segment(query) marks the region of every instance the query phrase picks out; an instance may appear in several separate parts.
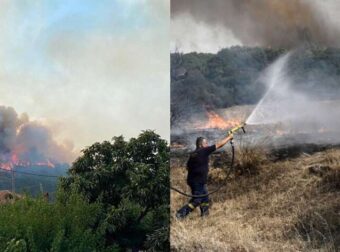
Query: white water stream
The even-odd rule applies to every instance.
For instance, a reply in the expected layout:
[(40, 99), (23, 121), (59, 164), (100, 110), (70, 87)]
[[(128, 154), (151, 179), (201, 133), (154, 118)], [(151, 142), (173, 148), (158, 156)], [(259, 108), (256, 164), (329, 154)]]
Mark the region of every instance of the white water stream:
[[(297, 90), (298, 83), (294, 83), (293, 79), (288, 72), (288, 65), (293, 54), (293, 51), (280, 57), (265, 70), (260, 77), (259, 81), (263, 82), (267, 89), (266, 93), (254, 109), (245, 123), (252, 125), (279, 124), (289, 131), (297, 133), (301, 132), (305, 133), (332, 132), (338, 132), (340, 143), (340, 101), (328, 99), (318, 100), (310, 95), (310, 89), (305, 91)], [(322, 82), (318, 86), (322, 88)]]

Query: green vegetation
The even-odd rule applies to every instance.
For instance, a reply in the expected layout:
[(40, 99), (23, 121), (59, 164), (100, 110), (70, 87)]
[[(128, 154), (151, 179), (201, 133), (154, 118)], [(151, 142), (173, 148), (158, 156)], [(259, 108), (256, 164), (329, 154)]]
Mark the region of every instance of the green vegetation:
[(36, 199), (27, 197), (12, 204), (0, 205), (0, 251), (92, 251), (98, 248), (104, 248), (104, 240), (100, 237), (100, 233), (92, 228), (100, 220), (101, 210), (100, 203), (90, 204), (79, 195), (75, 193), (67, 196), (64, 192), (60, 191), (59, 197), (66, 200), (57, 200), (54, 204), (50, 204), (42, 198)]
[[(289, 52), (285, 49), (277, 49), (253, 47), (254, 48), (236, 46), (227, 49), (223, 49), (216, 54), (192, 53), (185, 54), (175, 53), (171, 55), (171, 123), (173, 125), (187, 119), (193, 112), (200, 112), (204, 109), (211, 108), (224, 108), (236, 105), (252, 104), (256, 104), (263, 95), (265, 90), (265, 87), (259, 78), (261, 72), (282, 54)], [(289, 65), (289, 74), (294, 80), (295, 88), (308, 93), (317, 99), (337, 99), (340, 97), (339, 84), (338, 80), (340, 76), (340, 49), (333, 48), (309, 47), (296, 49)]]
[(0, 205), (0, 251), (124, 251), (128, 249), (135, 251), (142, 249), (153, 251), (169, 251), (169, 206), (170, 202), (169, 189), (169, 148), (166, 141), (152, 131), (144, 131), (139, 137), (125, 141), (122, 136), (114, 138), (112, 142), (96, 143), (84, 150), (82, 156), (77, 159), (72, 166), (67, 177), (62, 177), (59, 182), (56, 200), (52, 205), (42, 198), (34, 199), (27, 196), (23, 199), (11, 204)]

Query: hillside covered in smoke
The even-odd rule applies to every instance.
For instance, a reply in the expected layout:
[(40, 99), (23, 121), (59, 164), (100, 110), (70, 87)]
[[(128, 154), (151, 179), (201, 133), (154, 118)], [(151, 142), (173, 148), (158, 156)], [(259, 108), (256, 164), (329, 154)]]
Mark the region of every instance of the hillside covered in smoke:
[(0, 168), (6, 169), (10, 169), (14, 166), (26, 166), (43, 164), (46, 166), (54, 166), (54, 164), (69, 163), (73, 161), (75, 157), (73, 151), (73, 146), (69, 144), (65, 144), (57, 142), (52, 128), (36, 120), (30, 120), (27, 114), (18, 115), (13, 107), (0, 106)]
[[(175, 53), (171, 54), (171, 122), (173, 126), (178, 123), (184, 120), (193, 113), (218, 108), (225, 108), (236, 105), (256, 104), (263, 96), (266, 89), (260, 77), (261, 72), (279, 57), (288, 51), (288, 49), (278, 49), (254, 47), (243, 47), (238, 46), (224, 49), (215, 54), (207, 53), (187, 53), (189, 54)], [(308, 46), (295, 50), (288, 67), (289, 75), (292, 79), (296, 89), (308, 94), (312, 99), (319, 100), (331, 100), (340, 98), (340, 84), (338, 81), (340, 73), (340, 49), (326, 47)]]

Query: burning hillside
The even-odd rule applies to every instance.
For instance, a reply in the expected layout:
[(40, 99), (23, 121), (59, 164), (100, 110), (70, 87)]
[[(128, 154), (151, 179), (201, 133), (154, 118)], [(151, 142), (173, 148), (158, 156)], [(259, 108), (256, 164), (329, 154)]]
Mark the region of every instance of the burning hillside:
[[(317, 123), (306, 120), (302, 121), (291, 121), (287, 120), (282, 122), (278, 121), (262, 124), (246, 124), (246, 134), (238, 135), (235, 136), (235, 142), (241, 139), (251, 144), (256, 142), (271, 148), (283, 148), (296, 145), (313, 144), (321, 146), (339, 144), (340, 131), (335, 124), (328, 123), (323, 120)], [(206, 137), (211, 144), (225, 135), (227, 131), (245, 121), (255, 108), (255, 106), (245, 105), (243, 106), (236, 106), (225, 109), (211, 110), (202, 115), (193, 115), (191, 119), (184, 124), (180, 125), (180, 129), (172, 129), (171, 136), (171, 150), (174, 152), (184, 152), (189, 151), (194, 148), (195, 139), (199, 136)], [(313, 106), (332, 108), (328, 111), (333, 111), (340, 108), (340, 101), (334, 101), (330, 102), (315, 102)]]
[(10, 170), (14, 168), (15, 167), (25, 167), (38, 166), (51, 168), (55, 168), (55, 166), (56, 162), (48, 159), (43, 160), (39, 161), (23, 160), (18, 159), (17, 155), (16, 154), (12, 154), (10, 160), (2, 160), (2, 163), (0, 163), (0, 167), (1, 169)]
[(73, 156), (72, 147), (60, 144), (53, 138), (52, 130), (46, 126), (36, 121), (30, 121), (27, 115), (25, 114), (18, 116), (15, 110), (11, 107), (0, 106), (0, 168), (3, 169), (10, 170), (15, 167), (27, 167), (36, 166), (54, 168), (57, 163), (68, 163), (72, 161), (74, 157)]
[[(340, 131), (338, 127), (339, 123), (340, 97), (336, 99), (333, 95), (336, 91), (335, 89), (317, 89), (311, 85), (318, 79), (309, 80), (305, 80), (302, 76), (293, 78), (291, 73), (290, 64), (300, 55), (300, 51), (295, 50), (282, 55), (265, 69), (261, 73), (255, 82), (260, 82), (265, 87), (266, 91), (263, 96), (255, 106), (237, 106), (226, 109), (208, 110), (205, 117), (201, 111), (191, 117), (185, 123), (177, 124), (179, 129), (172, 130), (172, 143), (186, 145), (190, 148), (198, 136), (202, 136), (214, 141), (220, 138), (225, 134), (227, 130), (242, 122), (246, 122), (248, 134), (245, 138), (251, 139), (260, 142), (266, 138), (271, 145), (281, 146), (306, 144), (310, 143), (317, 144), (339, 144)], [(303, 86), (298, 84), (300, 81), (308, 83)]]

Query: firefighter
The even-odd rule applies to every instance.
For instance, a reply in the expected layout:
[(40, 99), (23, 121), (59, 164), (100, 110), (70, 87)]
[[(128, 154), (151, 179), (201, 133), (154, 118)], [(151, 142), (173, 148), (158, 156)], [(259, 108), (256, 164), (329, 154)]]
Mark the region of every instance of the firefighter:
[(187, 179), (187, 183), (191, 189), (192, 195), (206, 195), (202, 197), (195, 197), (191, 198), (189, 202), (177, 211), (176, 216), (179, 220), (180, 219), (184, 218), (197, 207), (200, 206), (201, 216), (207, 216), (209, 213), (209, 200), (207, 188), (206, 186), (209, 168), (208, 166), (209, 162), (209, 155), (218, 149), (224, 146), (225, 144), (233, 139), (233, 134), (228, 134), (227, 136), (213, 145), (209, 146), (206, 138), (202, 137), (198, 137), (196, 140), (196, 147), (195, 151), (191, 153), (187, 163), (187, 168), (188, 172)]

